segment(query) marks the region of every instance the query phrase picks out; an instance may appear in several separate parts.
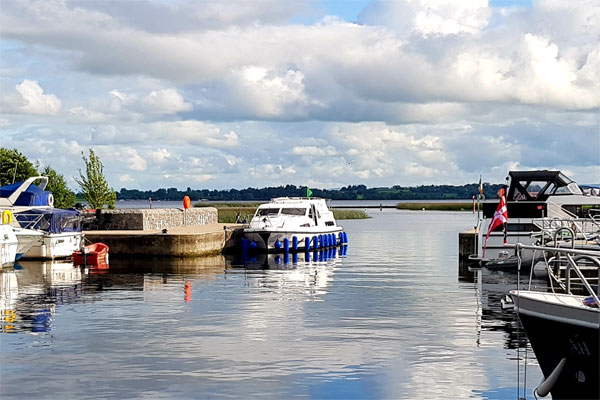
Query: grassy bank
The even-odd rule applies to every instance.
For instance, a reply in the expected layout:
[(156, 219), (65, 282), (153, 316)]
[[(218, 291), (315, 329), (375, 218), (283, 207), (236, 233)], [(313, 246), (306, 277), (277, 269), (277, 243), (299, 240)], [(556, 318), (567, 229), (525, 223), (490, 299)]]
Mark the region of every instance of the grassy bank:
[(468, 211), (472, 210), (472, 202), (441, 202), (437, 203), (433, 202), (428, 202), (426, 203), (400, 203), (396, 205), (396, 209), (409, 210), (427, 210), (450, 211)]
[(367, 213), (362, 210), (346, 209), (332, 209), (333, 213), (336, 220), (359, 219), (365, 219), (370, 218), (367, 214)]
[[(196, 207), (215, 207), (218, 211), (218, 223), (235, 223), (238, 212), (242, 218), (249, 222), (254, 214), (259, 204), (247, 203), (199, 203), (202, 205), (195, 204)], [(336, 220), (353, 219), (364, 219), (369, 217), (363, 210), (343, 209), (334, 209), (333, 212)]]

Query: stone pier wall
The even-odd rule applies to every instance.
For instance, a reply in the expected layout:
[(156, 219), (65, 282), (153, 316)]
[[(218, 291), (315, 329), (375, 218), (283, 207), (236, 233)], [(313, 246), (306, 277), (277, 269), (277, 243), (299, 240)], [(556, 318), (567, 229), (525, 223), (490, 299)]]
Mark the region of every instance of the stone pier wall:
[(199, 226), (211, 224), (218, 222), (218, 212), (216, 208), (210, 207), (200, 207), (198, 208), (191, 208), (186, 210), (178, 208), (148, 209), (105, 209), (97, 210), (94, 218), (90, 216), (84, 225), (84, 230), (156, 230), (187, 226)]

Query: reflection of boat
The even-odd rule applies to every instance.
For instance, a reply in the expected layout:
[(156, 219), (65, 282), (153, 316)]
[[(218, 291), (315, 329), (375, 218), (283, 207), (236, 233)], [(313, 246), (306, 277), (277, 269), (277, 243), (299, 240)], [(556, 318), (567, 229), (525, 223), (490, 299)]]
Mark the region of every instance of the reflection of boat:
[[(53, 198), (51, 193), (44, 190), (48, 182), (48, 177), (38, 176), (27, 179), (26, 181), (0, 187), (0, 209), (4, 212), (10, 212), (14, 217), (13, 226), (18, 239), (20, 248), (19, 252), (22, 258), (35, 258), (48, 259), (70, 257), (72, 253), (80, 248), (82, 240), (81, 223), (81, 217), (78, 211), (57, 209), (53, 207)], [(39, 181), (38, 185), (33, 183)]]
[(56, 304), (70, 303), (80, 298), (83, 290), (81, 269), (74, 266), (72, 262), (58, 261), (18, 261), (13, 269), (4, 269), (0, 274), (2, 285), (0, 289), (0, 307), (3, 315), (2, 330), (6, 332), (31, 332), (36, 333), (51, 331)]
[[(538, 361), (546, 379), (536, 390), (539, 395), (544, 396), (550, 392), (553, 398), (600, 398), (600, 337), (600, 291), (597, 279), (600, 266), (600, 252), (575, 249), (553, 248), (537, 246), (517, 245), (517, 252), (527, 249), (560, 254), (566, 267), (564, 279), (557, 276), (551, 262), (546, 265), (548, 274), (557, 288), (549, 292), (526, 290), (511, 290), (510, 294)], [(595, 266), (596, 293), (592, 287), (591, 278), (586, 277), (581, 268), (584, 264)]]
[(247, 280), (253, 285), (263, 288), (268, 288), (275, 292), (297, 292), (299, 296), (314, 295), (321, 295), (325, 293), (325, 289), (332, 283), (335, 267), (339, 264), (346, 253), (347, 246), (341, 246), (339, 249), (335, 247), (324, 249), (318, 251), (276, 254), (270, 253), (261, 253), (251, 254), (247, 259), (243, 258), (239, 259), (236, 255), (229, 255), (228, 260), (233, 268), (242, 266), (246, 272)]
[[(506, 204), (508, 215), (508, 222), (506, 226), (506, 240), (509, 245), (518, 243), (533, 244), (539, 240), (544, 230), (550, 233), (563, 226), (575, 227), (576, 232), (583, 234), (597, 232), (600, 227), (600, 220), (597, 213), (600, 208), (600, 197), (585, 195), (578, 185), (559, 171), (538, 170), (540, 171), (510, 171), (507, 186)], [(483, 250), (489, 222), (493, 217), (499, 202), (483, 202), (483, 219), (478, 221), (476, 243), (477, 254), (471, 257), (472, 260), (481, 260), (485, 263), (491, 260), (498, 261), (508, 258), (511, 254), (510, 249), (504, 246), (504, 234), (503, 229), (499, 228), (490, 233), (485, 252), (485, 259), (483, 259)]]
[(248, 242), (243, 242), (242, 246), (252, 249), (272, 252), (303, 249), (335, 246), (346, 241), (346, 236), (341, 227), (337, 225), (332, 212), (328, 207), (324, 199), (314, 198), (291, 198), (283, 197), (274, 199), (269, 203), (260, 205), (257, 210), (248, 227), (244, 228), (244, 237)]
[(82, 250), (73, 253), (73, 261), (75, 265), (91, 265), (99, 267), (99, 268), (108, 267), (108, 260), (109, 248), (106, 244), (102, 243), (94, 243), (84, 247)]
[(348, 246), (344, 245), (339, 247), (331, 247), (307, 252), (285, 253), (280, 254), (276, 253), (256, 253), (247, 255), (243, 254), (241, 258), (232, 260), (234, 265), (240, 265), (250, 269), (285, 269), (294, 268), (300, 265), (315, 263), (321, 263), (346, 257)]

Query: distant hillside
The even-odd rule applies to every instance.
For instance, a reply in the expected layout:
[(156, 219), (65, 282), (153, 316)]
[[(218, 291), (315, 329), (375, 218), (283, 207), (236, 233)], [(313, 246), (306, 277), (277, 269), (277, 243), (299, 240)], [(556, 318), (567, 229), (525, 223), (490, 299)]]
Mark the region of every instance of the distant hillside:
[[(338, 189), (315, 189), (311, 188), (313, 196), (336, 200), (467, 200), (478, 194), (478, 184), (470, 184), (461, 186), (441, 185), (432, 185), (412, 187), (402, 187), (397, 185), (389, 187), (368, 188), (362, 185), (352, 185)], [(117, 194), (117, 198), (127, 200), (146, 200), (150, 197), (154, 200), (180, 200), (187, 195), (194, 201), (205, 199), (211, 201), (265, 201), (275, 197), (299, 197), (306, 196), (306, 187), (299, 187), (291, 185), (277, 187), (255, 188), (221, 190), (193, 189), (188, 187), (186, 191), (181, 191), (175, 188), (141, 191), (142, 190), (122, 188)], [(496, 198), (496, 193), (501, 185), (484, 183), (483, 187), (486, 198)]]

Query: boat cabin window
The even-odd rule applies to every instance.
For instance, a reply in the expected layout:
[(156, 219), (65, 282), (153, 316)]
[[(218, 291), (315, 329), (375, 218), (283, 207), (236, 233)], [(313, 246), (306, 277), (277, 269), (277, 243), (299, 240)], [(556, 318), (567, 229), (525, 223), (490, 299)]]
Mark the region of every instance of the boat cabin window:
[(553, 182), (545, 181), (541, 181), (521, 180), (515, 186), (515, 190), (513, 194), (513, 198), (508, 200), (522, 201), (523, 200), (538, 200), (542, 201), (555, 192), (557, 188)]
[(556, 194), (570, 194), (581, 195), (583, 194), (581, 190), (578, 185), (574, 182), (572, 182), (565, 186), (560, 187), (556, 190)]
[(257, 215), (260, 216), (269, 216), (278, 215), (280, 209), (278, 208), (263, 208), (257, 210)]
[(281, 210), (281, 214), (286, 215), (293, 215), (302, 216), (306, 215), (307, 208), (282, 208)]

